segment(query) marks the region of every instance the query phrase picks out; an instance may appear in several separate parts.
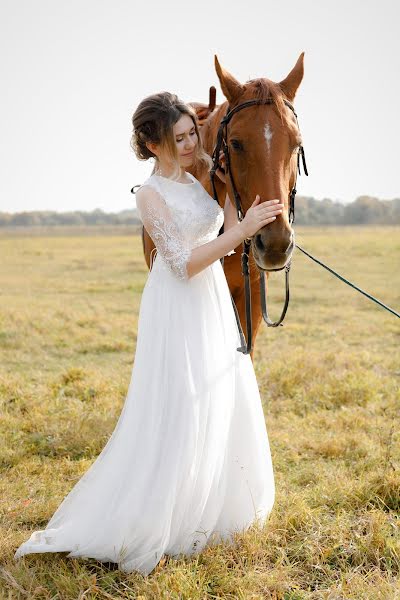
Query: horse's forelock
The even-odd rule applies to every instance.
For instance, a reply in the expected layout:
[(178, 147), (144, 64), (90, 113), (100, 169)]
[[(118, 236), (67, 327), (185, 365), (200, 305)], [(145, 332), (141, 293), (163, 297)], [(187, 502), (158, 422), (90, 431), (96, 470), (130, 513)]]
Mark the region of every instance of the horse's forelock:
[(282, 90), (278, 83), (276, 83), (266, 78), (260, 78), (256, 79), (250, 80), (245, 83), (245, 91), (249, 91), (249, 98), (264, 101), (268, 99), (271, 99), (275, 105), (282, 120), (287, 120), (287, 116), (286, 107), (284, 101), (285, 98)]

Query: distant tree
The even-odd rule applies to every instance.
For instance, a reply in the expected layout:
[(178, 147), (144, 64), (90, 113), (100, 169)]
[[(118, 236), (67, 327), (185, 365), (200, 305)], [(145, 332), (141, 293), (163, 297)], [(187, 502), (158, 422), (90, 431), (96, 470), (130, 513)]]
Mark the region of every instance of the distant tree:
[(392, 224), (400, 224), (400, 198), (396, 198), (391, 201), (390, 206), (389, 212), (391, 219)]
[[(329, 225), (352, 224), (400, 224), (400, 198), (396, 198), (390, 201), (368, 196), (360, 196), (353, 203), (345, 204), (326, 198), (317, 201), (314, 197), (297, 196), (295, 203), (296, 225)], [(37, 211), (14, 213), (0, 212), (0, 228), (9, 226), (16, 227), (65, 225), (74, 226), (115, 225), (134, 225), (139, 226), (141, 222), (136, 209), (123, 210), (117, 213), (107, 213), (98, 208), (90, 212), (80, 211), (73, 211), (61, 213), (53, 211)]]
[(390, 211), (387, 202), (381, 201), (375, 197), (365, 196), (360, 196), (352, 203), (347, 205), (345, 209), (345, 222), (349, 224), (381, 224), (390, 223)]

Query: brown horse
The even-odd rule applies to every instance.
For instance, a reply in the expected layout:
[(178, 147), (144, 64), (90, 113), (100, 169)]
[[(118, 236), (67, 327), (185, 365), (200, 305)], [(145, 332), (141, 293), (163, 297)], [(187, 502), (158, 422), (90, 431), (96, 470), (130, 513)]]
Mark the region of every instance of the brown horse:
[[(225, 115), (228, 107), (232, 109), (243, 102), (254, 99), (263, 100), (272, 98), (272, 103), (251, 106), (237, 112), (229, 123), (227, 143), (229, 147), (231, 167), (236, 187), (240, 195), (244, 213), (250, 206), (258, 193), (262, 201), (278, 197), (285, 206), (283, 213), (276, 220), (258, 231), (252, 238), (250, 259), (251, 299), (253, 330), (253, 349), (251, 356), (253, 360), (254, 342), (262, 320), (259, 283), (259, 268), (266, 272), (281, 269), (290, 261), (294, 246), (293, 232), (288, 219), (289, 195), (296, 179), (297, 152), (302, 139), (293, 113), (285, 104), (285, 100), (292, 102), (303, 77), (304, 70), (302, 53), (288, 76), (277, 84), (265, 78), (254, 79), (242, 84), (223, 68), (215, 55), (215, 66), (222, 90), (227, 101), (216, 107), (195, 102), (191, 103), (200, 119), (202, 140), (206, 153), (212, 155), (220, 122)], [(235, 248), (236, 253), (224, 258), (224, 268), (228, 284), (239, 313), (242, 329), (246, 332), (244, 289), (244, 280), (241, 273), (241, 245)], [(216, 176), (215, 181), (219, 200), (224, 203), (227, 193), (234, 206), (233, 191), (228, 177), (226, 185)], [(143, 248), (147, 265), (151, 264), (150, 255), (155, 246), (144, 227), (142, 233)], [(190, 172), (199, 180), (212, 196), (209, 172), (190, 168)]]

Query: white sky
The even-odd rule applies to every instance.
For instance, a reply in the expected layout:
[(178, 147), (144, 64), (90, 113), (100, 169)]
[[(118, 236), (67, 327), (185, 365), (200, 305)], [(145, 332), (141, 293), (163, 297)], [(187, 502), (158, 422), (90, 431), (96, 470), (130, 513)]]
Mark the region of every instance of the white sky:
[(298, 179), (298, 194), (351, 201), (363, 193), (389, 199), (400, 196), (399, 181), (400, 114), (398, 106), (400, 67), (399, 18), (400, 6), (397, 0), (267, 0), (183, 2), (179, 0), (0, 0), (0, 75), (1, 79), (0, 202), (1, 211), (42, 210), (91, 210), (97, 207), (112, 212), (135, 206), (130, 188), (150, 175), (152, 164), (138, 162), (129, 146), (132, 114), (141, 98), (164, 89), (176, 93), (185, 101), (207, 101), (210, 84), (217, 87), (217, 103), (224, 101), (213, 65), (216, 53), (222, 66), (241, 81), (264, 76), (276, 81), (283, 79), (294, 65), (301, 51), (305, 50), (305, 76), (295, 101), (310, 175)]

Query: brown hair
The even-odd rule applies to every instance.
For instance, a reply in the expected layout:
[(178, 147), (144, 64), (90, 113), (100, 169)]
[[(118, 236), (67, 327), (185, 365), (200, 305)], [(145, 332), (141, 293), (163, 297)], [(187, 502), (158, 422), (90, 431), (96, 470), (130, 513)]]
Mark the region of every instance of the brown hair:
[(173, 127), (184, 114), (191, 116), (198, 139), (195, 151), (194, 164), (199, 163), (209, 171), (212, 165), (212, 160), (204, 150), (198, 128), (197, 116), (193, 108), (179, 99), (177, 95), (167, 92), (162, 92), (145, 97), (139, 104), (132, 117), (133, 130), (130, 145), (139, 160), (147, 160), (154, 157), (156, 162), (152, 174), (156, 169), (158, 158), (146, 147), (146, 142), (160, 144), (162, 150), (166, 152), (174, 163), (176, 168), (173, 177), (178, 178), (180, 174), (179, 162)]

